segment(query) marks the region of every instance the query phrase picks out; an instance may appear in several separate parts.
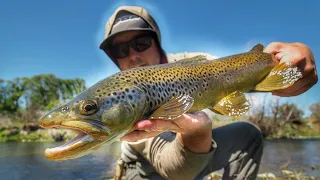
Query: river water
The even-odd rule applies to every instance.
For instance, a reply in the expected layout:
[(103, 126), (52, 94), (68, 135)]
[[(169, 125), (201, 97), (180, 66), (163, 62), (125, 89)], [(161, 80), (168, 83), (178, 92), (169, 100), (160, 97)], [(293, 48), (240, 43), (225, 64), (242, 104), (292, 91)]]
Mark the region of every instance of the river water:
[[(60, 143), (0, 143), (0, 180), (10, 180), (31, 179), (33, 180), (52, 179), (56, 180), (61, 179), (75, 180), (98, 179), (110, 179), (112, 178), (116, 160), (119, 156), (120, 152), (120, 144), (116, 143), (102, 148), (91, 154), (81, 158), (60, 162), (51, 161), (46, 159), (43, 154), (44, 150), (49, 147), (53, 147), (62, 144)], [(260, 172), (271, 172), (277, 175), (281, 174), (279, 168), (286, 165), (291, 170), (303, 171), (307, 175), (311, 175), (315, 177), (320, 177), (320, 170), (312, 170), (311, 165), (320, 166), (320, 140), (270, 140), (265, 142), (265, 145)]]

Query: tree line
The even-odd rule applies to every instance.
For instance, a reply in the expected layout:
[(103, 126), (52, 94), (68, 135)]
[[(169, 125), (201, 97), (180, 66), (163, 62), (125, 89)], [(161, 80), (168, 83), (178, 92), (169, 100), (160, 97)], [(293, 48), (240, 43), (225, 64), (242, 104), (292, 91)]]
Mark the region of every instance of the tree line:
[[(267, 95), (262, 98), (262, 102), (257, 106), (251, 108), (255, 108), (248, 114), (248, 120), (252, 122), (258, 126), (261, 130), (264, 136), (267, 136), (273, 133), (274, 134), (278, 133), (285, 128), (282, 127), (288, 126), (290, 127), (305, 126), (310, 127), (311, 130), (317, 128), (315, 129), (320, 129), (320, 102), (312, 104), (308, 107), (311, 112), (309, 116), (304, 116), (305, 112), (301, 109), (299, 109), (295, 103), (283, 102), (285, 103), (280, 103), (281, 98), (276, 96), (272, 96), (268, 100)], [(293, 128), (292, 131), (298, 130)]]
[(36, 121), (39, 116), (39, 112), (47, 111), (68, 100), (86, 89), (85, 81), (79, 78), (71, 79), (65, 79), (59, 78), (52, 74), (41, 74), (30, 77), (19, 77), (12, 80), (8, 80), (0, 79), (0, 115), (8, 117), (11, 119), (32, 118), (30, 119), (25, 119), (28, 120)]

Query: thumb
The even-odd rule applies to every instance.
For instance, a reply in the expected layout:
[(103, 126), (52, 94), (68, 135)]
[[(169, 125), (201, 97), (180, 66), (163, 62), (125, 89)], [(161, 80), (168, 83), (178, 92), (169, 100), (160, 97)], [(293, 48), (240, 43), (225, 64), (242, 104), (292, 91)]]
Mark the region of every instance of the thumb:
[(273, 42), (271, 43), (264, 48), (263, 52), (267, 53), (276, 54), (282, 51), (282, 48), (288, 44), (288, 43), (277, 42)]
[(288, 54), (284, 54), (279, 60), (280, 60), (280, 64), (281, 63), (291, 62), (293, 58), (293, 57)]

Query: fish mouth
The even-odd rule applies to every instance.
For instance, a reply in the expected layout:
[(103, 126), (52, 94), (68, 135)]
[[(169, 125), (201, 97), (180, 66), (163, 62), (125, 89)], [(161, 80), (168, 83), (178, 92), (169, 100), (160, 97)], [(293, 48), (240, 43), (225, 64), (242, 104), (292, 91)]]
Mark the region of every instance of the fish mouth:
[(95, 123), (84, 121), (67, 121), (59, 125), (55, 125), (45, 126), (41, 123), (40, 126), (46, 129), (52, 128), (59, 129), (65, 129), (70, 130), (76, 134), (72, 139), (61, 145), (56, 147), (50, 148), (45, 149), (45, 155), (48, 159), (55, 160), (59, 161), (68, 159), (72, 159), (80, 157), (90, 153), (96, 148), (100, 145), (104, 143), (104, 142), (108, 137), (109, 133), (105, 132), (107, 129), (101, 125)]

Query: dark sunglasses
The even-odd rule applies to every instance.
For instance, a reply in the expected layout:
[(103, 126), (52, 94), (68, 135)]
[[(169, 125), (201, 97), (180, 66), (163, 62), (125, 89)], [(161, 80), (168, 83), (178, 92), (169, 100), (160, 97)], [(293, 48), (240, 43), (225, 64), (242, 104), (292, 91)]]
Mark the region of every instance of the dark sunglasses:
[(137, 52), (141, 52), (146, 50), (151, 47), (152, 43), (152, 39), (153, 37), (149, 34), (143, 34), (143, 35), (136, 37), (133, 39), (127, 42), (122, 43), (113, 45), (110, 48), (110, 52), (112, 56), (112, 57), (117, 59), (120, 58), (124, 58), (128, 56), (129, 56), (129, 48), (131, 47)]

